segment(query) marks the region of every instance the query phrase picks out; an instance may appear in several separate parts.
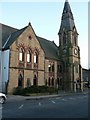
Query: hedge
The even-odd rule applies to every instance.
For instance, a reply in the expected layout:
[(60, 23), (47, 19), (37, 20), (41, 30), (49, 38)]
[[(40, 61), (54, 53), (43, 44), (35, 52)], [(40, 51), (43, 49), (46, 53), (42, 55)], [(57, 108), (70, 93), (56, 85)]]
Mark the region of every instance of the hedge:
[(53, 87), (49, 87), (45, 85), (41, 86), (33, 86), (35, 85), (28, 87), (24, 88), (20, 87), (17, 87), (13, 89), (13, 95), (26, 95), (34, 93), (51, 93), (49, 94), (53, 93), (57, 93), (58, 91), (59, 90)]

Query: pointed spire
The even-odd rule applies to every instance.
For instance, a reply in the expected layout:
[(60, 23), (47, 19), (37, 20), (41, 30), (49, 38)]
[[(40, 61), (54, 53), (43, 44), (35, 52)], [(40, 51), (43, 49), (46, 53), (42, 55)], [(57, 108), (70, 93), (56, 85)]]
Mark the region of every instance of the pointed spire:
[(62, 17), (60, 29), (58, 34), (62, 33), (63, 29), (66, 29), (66, 31), (72, 31), (75, 26), (73, 15), (69, 4), (68, 0), (65, 0), (64, 7), (62, 15)]
[(66, 12), (70, 12), (71, 10), (68, 0), (65, 1), (64, 10)]
[(69, 4), (68, 0), (66, 0), (64, 6), (62, 17), (62, 19), (69, 17), (73, 19), (73, 15)]

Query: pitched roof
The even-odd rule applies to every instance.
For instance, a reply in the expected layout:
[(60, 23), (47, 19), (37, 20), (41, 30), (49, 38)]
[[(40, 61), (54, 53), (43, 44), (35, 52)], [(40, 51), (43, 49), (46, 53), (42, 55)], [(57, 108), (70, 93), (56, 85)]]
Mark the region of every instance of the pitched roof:
[(52, 41), (47, 40), (43, 38), (37, 36), (39, 42), (41, 46), (45, 53), (45, 57), (48, 58), (52, 59), (59, 60), (58, 53), (58, 48), (56, 44)]
[(19, 29), (13, 28), (11, 27), (0, 23), (0, 35), (2, 35), (2, 47), (4, 45), (7, 40), (7, 39), (11, 33), (12, 33), (18, 30)]
[[(9, 26), (5, 26), (7, 25), (0, 24), (2, 28), (2, 37), (3, 49), (9, 49), (9, 48), (12, 44), (19, 36), (20, 35), (21, 35), (28, 26), (25, 27), (19, 30), (11, 27)], [(58, 53), (58, 48), (54, 42), (52, 41), (47, 40), (38, 36), (36, 36), (38, 41), (39, 41), (40, 45), (42, 48), (45, 54), (45, 57), (48, 58), (52, 59), (59, 60)], [(30, 23), (29, 25), (31, 25)]]
[(3, 49), (8, 49), (12, 44), (19, 36), (20, 35), (22, 34), (27, 27), (27, 26), (23, 28), (12, 33), (11, 33), (7, 39), (7, 40), (3, 47), (5, 48)]

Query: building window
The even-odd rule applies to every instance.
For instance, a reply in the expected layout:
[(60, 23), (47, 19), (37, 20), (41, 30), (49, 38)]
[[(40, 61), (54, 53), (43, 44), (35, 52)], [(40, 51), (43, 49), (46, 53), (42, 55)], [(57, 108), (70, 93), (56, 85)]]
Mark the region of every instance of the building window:
[(24, 61), (24, 49), (22, 48), (20, 48), (19, 56), (19, 60), (22, 61)]
[(54, 78), (52, 78), (52, 86), (54, 86)]
[(54, 64), (52, 64), (52, 72), (54, 72)]
[(38, 63), (38, 54), (36, 50), (34, 53), (34, 63)]
[(63, 45), (67, 44), (67, 36), (65, 32), (63, 34)]
[(33, 85), (37, 85), (38, 84), (37, 80), (37, 76), (35, 74), (33, 80)]
[(31, 52), (32, 51), (28, 50), (27, 55), (27, 62), (30, 63), (31, 61)]
[(61, 86), (62, 84), (62, 77), (60, 78), (58, 78), (57, 81), (58, 86)]
[(78, 72), (78, 65), (75, 66), (76, 72), (77, 74)]
[(59, 87), (60, 85), (60, 78), (57, 78), (57, 83)]
[(50, 72), (54, 72), (54, 62), (53, 64), (49, 64), (48, 67), (48, 71)]
[(57, 71), (61, 73), (62, 73), (62, 66), (60, 65), (57, 66)]
[(48, 71), (51, 72), (51, 64), (49, 64), (48, 67)]
[(77, 44), (77, 37), (78, 36), (74, 35), (74, 43), (75, 47)]
[(48, 80), (48, 84), (50, 87), (50, 76)]
[(20, 72), (18, 79), (18, 86), (21, 87), (23, 86), (23, 77), (21, 73)]

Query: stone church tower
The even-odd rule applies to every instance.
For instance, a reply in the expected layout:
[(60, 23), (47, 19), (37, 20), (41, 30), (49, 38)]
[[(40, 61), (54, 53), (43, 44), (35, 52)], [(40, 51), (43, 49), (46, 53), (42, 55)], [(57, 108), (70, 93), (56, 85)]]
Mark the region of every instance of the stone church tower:
[(62, 63), (62, 85), (63, 89), (69, 90), (72, 91), (82, 90), (83, 86), (82, 81), (82, 71), (80, 63), (80, 49), (78, 45), (78, 35), (79, 35), (76, 28), (74, 21), (74, 18), (68, 1), (66, 0), (64, 6), (63, 12), (62, 14), (61, 23), (58, 35), (59, 35), (59, 47), (60, 55), (60, 59)]

